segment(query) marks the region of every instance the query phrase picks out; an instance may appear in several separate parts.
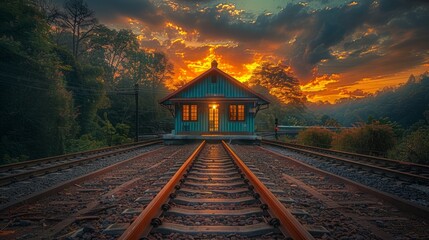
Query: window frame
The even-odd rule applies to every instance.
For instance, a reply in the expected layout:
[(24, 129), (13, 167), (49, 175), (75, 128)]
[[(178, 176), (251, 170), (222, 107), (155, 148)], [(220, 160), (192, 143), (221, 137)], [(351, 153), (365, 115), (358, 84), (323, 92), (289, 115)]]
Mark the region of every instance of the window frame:
[[(182, 116), (182, 121), (185, 122), (194, 122), (198, 121), (198, 105), (196, 104), (183, 104), (182, 107), (182, 112), (181, 110)], [(191, 118), (193, 117), (193, 107), (195, 107), (195, 119)], [(187, 113), (186, 115), (187, 119), (185, 119), (185, 105), (187, 109)]]
[[(246, 114), (245, 110), (246, 108), (244, 104), (230, 104), (228, 110), (229, 117), (229, 121), (234, 122), (242, 122), (246, 120)], [(242, 114), (242, 119), (240, 119), (240, 110), (239, 112), (240, 107), (238, 106), (242, 106), (243, 111), (241, 112)]]

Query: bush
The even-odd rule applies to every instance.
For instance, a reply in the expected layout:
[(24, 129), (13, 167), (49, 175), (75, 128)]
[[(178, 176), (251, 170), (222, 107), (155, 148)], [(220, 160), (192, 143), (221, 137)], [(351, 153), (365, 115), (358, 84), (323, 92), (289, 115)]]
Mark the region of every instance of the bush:
[(298, 143), (300, 144), (318, 147), (325, 148), (330, 148), (334, 133), (331, 131), (327, 129), (321, 128), (310, 128), (299, 132), (299, 133), (297, 137)]
[(1, 157), (0, 164), (1, 165), (16, 163), (28, 160), (29, 158), (29, 156), (25, 155), (21, 155), (17, 157), (12, 157), (7, 154), (5, 154)]
[(391, 151), (390, 151), (388, 156), (391, 158), (400, 160), (414, 162), (424, 164), (429, 164), (429, 127), (422, 127), (413, 132), (408, 135)]
[(122, 144), (129, 143), (133, 141), (132, 139), (128, 137), (130, 128), (128, 125), (124, 124), (118, 123), (115, 128), (116, 131), (112, 138), (111, 144), (113, 145), (117, 145)]
[(103, 147), (107, 146), (101, 141), (98, 141), (93, 137), (89, 134), (84, 134), (86, 135), (82, 135), (79, 139), (71, 139), (67, 141), (65, 148), (65, 152), (68, 153), (72, 153), (77, 152), (86, 151)]
[(390, 125), (386, 125), (375, 122), (370, 124), (361, 125), (357, 127), (351, 129), (347, 129), (340, 132), (337, 136), (333, 142), (333, 148), (340, 150), (365, 154), (381, 156), (385, 156), (390, 149), (395, 145), (395, 135), (393, 129)]

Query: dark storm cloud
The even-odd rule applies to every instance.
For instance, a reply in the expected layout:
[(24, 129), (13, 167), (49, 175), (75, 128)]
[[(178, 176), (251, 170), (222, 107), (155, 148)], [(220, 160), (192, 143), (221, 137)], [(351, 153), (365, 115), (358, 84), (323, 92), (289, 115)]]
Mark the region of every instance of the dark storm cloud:
[(309, 77), (315, 64), (319, 63), (322, 59), (328, 59), (332, 58), (330, 48), (338, 44), (348, 35), (352, 33), (364, 23), (370, 9), (371, 1), (361, 1), (358, 5), (352, 6), (343, 5), (343, 6), (312, 11), (303, 4), (288, 4), (282, 10), (275, 14), (260, 14), (253, 23), (231, 15), (226, 12), (220, 12), (214, 7), (210, 8), (206, 8), (202, 11), (178, 11), (168, 7), (164, 9), (171, 21), (183, 27), (188, 30), (194, 29), (200, 32), (202, 40), (233, 40), (241, 43), (248, 44), (252, 43), (256, 45), (263, 41), (268, 42), (274, 42), (286, 45), (292, 38), (296, 37), (296, 40), (289, 51), (284, 51), (291, 55), (283, 56), (290, 60), (298, 75), (302, 77)]
[[(393, 4), (397, 8), (389, 7), (389, 13), (386, 12), (386, 7), (372, 10), (368, 24), (375, 29), (378, 33), (365, 36), (364, 39), (357, 39), (354, 44), (349, 42), (344, 44), (344, 49), (349, 50), (354, 50), (357, 54), (353, 55), (344, 62), (338, 62), (332, 61), (332, 64), (337, 64), (338, 68), (344, 68), (336, 70), (345, 71), (351, 70), (357, 73), (359, 71), (370, 74), (366, 77), (372, 77), (386, 73), (393, 73), (406, 70), (423, 64), (429, 59), (429, 28), (426, 26), (429, 21), (429, 4), (415, 4), (420, 1), (415, 1), (409, 5), (402, 4)], [(373, 53), (365, 55), (360, 55), (367, 49), (372, 47), (380, 50)], [(385, 18), (377, 24), (372, 22), (373, 18), (381, 15)], [(398, 6), (403, 6), (407, 10), (401, 10)], [(354, 64), (349, 64), (348, 61), (354, 61)], [(397, 1), (402, 3), (404, 1)]]
[(311, 24), (304, 27), (304, 32), (298, 37), (293, 46), (291, 60), (298, 74), (306, 79), (311, 75), (314, 65), (325, 59), (331, 59), (332, 57), (330, 48), (336, 45), (345, 39), (345, 37), (354, 32), (364, 22), (370, 7), (369, 1), (361, 1), (358, 5), (352, 6), (344, 6), (336, 8), (325, 9), (314, 12), (310, 18), (312, 18)]
[[(140, 20), (141, 21), (152, 26), (160, 26), (165, 20), (163, 14), (153, 2), (149, 0), (89, 0), (85, 1), (88, 5), (90, 9), (94, 10), (97, 17), (102, 23), (112, 23), (116, 22), (119, 18), (124, 17), (128, 17)], [(56, 0), (58, 5), (63, 6), (65, 1), (63, 0)]]
[(285, 8), (275, 15), (262, 14), (256, 17), (255, 21), (251, 22), (238, 16), (231, 15), (226, 11), (220, 11), (216, 7), (206, 8), (200, 11), (179, 11), (168, 8), (164, 8), (164, 12), (168, 15), (170, 20), (183, 27), (188, 30), (193, 29), (198, 30), (202, 35), (200, 36), (204, 39), (214, 40), (227, 39), (243, 42), (255, 42), (263, 40), (276, 41), (284, 41), (291, 37), (291, 34), (302, 27), (308, 20), (309, 15), (306, 10), (305, 6), (298, 4), (288, 4)]
[[(246, 45), (247, 48), (260, 46), (264, 42), (275, 43), (280, 46), (275, 54), (282, 55), (289, 60), (299, 77), (310, 80), (313, 68), (325, 60), (340, 65), (342, 70), (361, 68), (365, 69), (372, 68), (368, 63), (379, 64), (387, 64), (379, 69), (389, 70), (393, 72), (421, 64), (428, 58), (429, 40), (429, 29), (426, 25), (429, 21), (429, 5), (426, 1), (390, 0), (375, 1), (371, 0), (361, 0), (354, 4), (346, 4), (335, 7), (312, 10), (304, 4), (289, 3), (282, 10), (275, 14), (259, 14), (252, 23), (237, 16), (233, 16), (225, 12), (219, 12), (216, 7), (206, 8), (202, 11), (189, 11), (173, 10), (167, 7), (164, 11), (171, 21), (189, 30), (194, 29), (200, 32), (202, 40), (232, 40)], [(349, 52), (346, 60), (339, 61), (331, 54), (334, 48)], [(366, 33), (368, 28), (372, 28), (375, 33)], [(379, 51), (366, 53), (373, 48)], [(351, 64), (342, 64), (347, 61)], [(293, 39), (292, 44), (287, 43)], [(401, 61), (402, 58), (408, 62)]]
[(164, 24), (165, 18), (160, 10), (151, 1), (147, 0), (123, 0), (119, 1), (115, 0), (94, 0), (90, 2), (101, 9), (99, 11), (103, 18), (110, 18), (116, 14), (133, 18), (144, 22), (150, 25), (155, 26), (160, 26)]
[(212, 8), (207, 8), (201, 11), (178, 11), (168, 8), (164, 10), (169, 17), (171, 21), (187, 30), (197, 30), (201, 35), (201, 40), (221, 40), (230, 39), (240, 41), (249, 41), (268, 33), (268, 29), (264, 28), (265, 26), (261, 26), (257, 24), (251, 24), (238, 19), (226, 12), (220, 12), (214, 7)]
[[(93, 0), (87, 2), (101, 19), (112, 19), (123, 16), (135, 18), (150, 26), (152, 31), (161, 31), (167, 22), (171, 22), (189, 32), (195, 30), (199, 32), (197, 41), (233, 41), (239, 43), (241, 49), (263, 50), (264, 45), (276, 46), (277, 50), (266, 54), (274, 54), (289, 60), (298, 76), (304, 79), (310, 79), (314, 67), (318, 66), (327, 73), (345, 72), (349, 69), (371, 69), (371, 64), (388, 64), (380, 69), (395, 71), (421, 64), (429, 59), (429, 29), (426, 25), (429, 21), (429, 1), (423, 0), (356, 0), (357, 4), (347, 4), (319, 9), (313, 9), (301, 3), (290, 3), (284, 6), (279, 12), (272, 14), (262, 13), (258, 16), (251, 16), (246, 13), (232, 14), (228, 11), (222, 11), (218, 6), (202, 7), (196, 7), (196, 3), (209, 3), (213, 1), (181, 0), (177, 2), (171, 1), (129, 0), (120, 1), (110, 0)], [(348, 52), (346, 59), (338, 59), (332, 51), (343, 51)], [(370, 27), (374, 32), (366, 32)], [(320, 64), (325, 60), (327, 64)]]

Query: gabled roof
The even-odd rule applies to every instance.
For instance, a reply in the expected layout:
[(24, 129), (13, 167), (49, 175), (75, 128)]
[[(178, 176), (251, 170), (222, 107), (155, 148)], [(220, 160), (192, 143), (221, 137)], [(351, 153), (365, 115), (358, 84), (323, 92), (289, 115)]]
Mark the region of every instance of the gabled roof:
[(184, 86), (178, 89), (160, 100), (159, 99), (159, 103), (164, 105), (165, 102), (171, 99), (176, 96), (180, 93), (188, 89), (192, 86), (196, 84), (212, 74), (216, 73), (222, 76), (233, 84), (237, 86), (254, 95), (265, 103), (263, 104), (269, 104), (270, 102), (267, 98), (260, 94), (254, 91), (245, 85), (228, 74), (224, 72), (217, 68), (217, 63), (212, 63), (212, 68), (203, 73), (184, 85)]

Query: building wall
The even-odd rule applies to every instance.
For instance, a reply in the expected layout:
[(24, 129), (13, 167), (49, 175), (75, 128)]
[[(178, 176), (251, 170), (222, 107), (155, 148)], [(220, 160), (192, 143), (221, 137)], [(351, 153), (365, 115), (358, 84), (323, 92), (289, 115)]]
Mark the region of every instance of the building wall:
[[(229, 105), (234, 103), (230, 103), (219, 103), (219, 133), (244, 134), (253, 134), (254, 130), (254, 114), (249, 112), (250, 107), (252, 107), (252, 104), (245, 104), (245, 121), (229, 121)], [(198, 106), (198, 121), (182, 121), (182, 110), (180, 105), (176, 110), (175, 126), (176, 134), (194, 134), (209, 133), (209, 127), (208, 112), (209, 108), (208, 104), (199, 103)]]
[[(217, 75), (214, 83), (211, 75), (177, 95), (178, 98), (195, 98), (218, 97), (228, 98), (229, 102), (216, 102), (219, 106), (219, 134), (254, 134), (254, 113), (250, 113), (249, 109), (253, 107), (253, 103), (240, 103), (234, 102), (234, 98), (253, 98), (254, 95), (232, 83), (221, 76)], [(211, 104), (215, 102), (210, 102), (206, 103), (198, 103), (198, 121), (182, 121), (182, 111), (181, 104), (176, 104), (175, 109), (176, 110), (175, 125), (176, 134), (209, 134), (209, 123), (208, 116), (209, 108), (208, 104)], [(229, 104), (245, 104), (245, 121), (229, 121)]]

